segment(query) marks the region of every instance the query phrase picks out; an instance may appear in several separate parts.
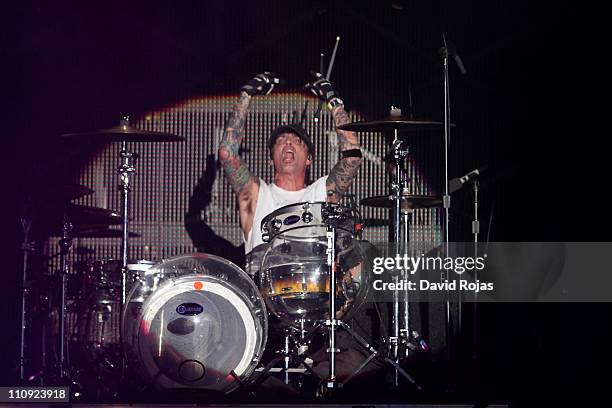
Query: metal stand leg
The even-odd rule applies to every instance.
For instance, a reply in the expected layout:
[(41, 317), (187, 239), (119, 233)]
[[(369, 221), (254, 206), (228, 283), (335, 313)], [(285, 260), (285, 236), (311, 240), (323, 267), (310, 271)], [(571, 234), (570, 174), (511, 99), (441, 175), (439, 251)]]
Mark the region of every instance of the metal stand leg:
[(329, 318), (326, 323), (328, 327), (329, 340), (327, 352), (329, 353), (329, 359), (330, 363), (329, 368), (329, 376), (326, 380), (326, 386), (329, 390), (336, 388), (335, 355), (339, 350), (336, 349), (335, 338), (335, 333), (337, 321), (336, 316), (335, 297), (336, 277), (335, 246), (336, 231), (334, 219), (330, 221), (332, 222), (327, 225), (327, 230), (326, 234), (327, 238), (327, 263), (328, 267), (330, 284), (329, 297), (330, 306), (329, 307)]
[[(122, 161), (117, 170), (120, 178), (119, 190), (121, 191), (122, 199), (122, 215), (123, 219), (122, 228), (121, 257), (121, 274), (122, 278), (121, 287), (121, 301), (120, 314), (122, 317), (127, 296), (127, 282), (128, 272), (127, 267), (129, 256), (129, 235), (130, 193), (131, 189), (130, 178), (136, 171), (135, 164), (138, 154), (128, 150), (127, 140), (123, 140), (120, 155)], [(121, 377), (124, 378), (126, 373), (126, 361), (123, 357), (121, 367)], [(129, 118), (125, 117), (121, 122), (120, 126), (129, 127)], [(120, 344), (123, 344), (122, 340), (123, 334), (121, 328), (120, 333)]]
[(72, 244), (72, 239), (70, 236), (73, 226), (71, 222), (64, 222), (62, 238), (59, 243), (60, 247), (60, 266), (59, 275), (60, 273), (61, 286), (59, 318), (59, 360), (57, 365), (58, 373), (60, 380), (66, 379), (67, 375), (68, 362), (67, 357), (66, 330), (66, 308), (68, 264), (67, 260)]
[(25, 349), (26, 338), (27, 314), (27, 310), (30, 285), (28, 279), (29, 253), (33, 251), (34, 247), (33, 243), (29, 242), (29, 233), (32, 221), (28, 219), (22, 218), (21, 223), (24, 234), (24, 240), (21, 248), (23, 252), (23, 261), (21, 295), (22, 295), (21, 310), (21, 326), (20, 349), (20, 380), (23, 382), (25, 378), (26, 354)]
[(406, 379), (419, 390), (421, 390), (421, 388), (411, 376), (395, 361), (387, 357), (381, 356), (376, 349), (375, 349), (362, 337), (354, 331), (352, 329), (349, 325), (339, 320), (338, 324), (352, 336), (364, 349), (368, 350), (371, 354), (360, 366), (357, 370), (350, 375), (342, 384), (343, 387), (349, 381), (369, 363), (375, 358), (379, 359), (379, 360), (391, 365), (395, 368), (395, 371)]

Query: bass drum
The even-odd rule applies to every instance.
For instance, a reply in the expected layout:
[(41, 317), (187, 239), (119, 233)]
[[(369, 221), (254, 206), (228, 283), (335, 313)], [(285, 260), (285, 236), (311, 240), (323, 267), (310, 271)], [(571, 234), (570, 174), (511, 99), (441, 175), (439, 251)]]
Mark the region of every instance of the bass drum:
[(197, 388), (227, 393), (233, 391), (239, 384), (250, 376), (261, 359), (267, 338), (267, 314), (264, 303), (257, 288), (247, 274), (234, 264), (222, 258), (212, 255), (197, 253), (175, 257), (160, 263), (147, 270), (129, 293), (122, 321), (124, 350), (129, 363), (146, 381), (160, 388)]

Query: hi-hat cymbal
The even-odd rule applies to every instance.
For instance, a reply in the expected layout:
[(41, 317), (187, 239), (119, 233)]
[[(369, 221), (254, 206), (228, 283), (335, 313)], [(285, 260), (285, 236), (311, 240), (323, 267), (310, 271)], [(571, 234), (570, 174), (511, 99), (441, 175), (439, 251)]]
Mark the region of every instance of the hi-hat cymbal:
[[(89, 227), (85, 228), (77, 228), (72, 231), (70, 235), (75, 238), (123, 238), (122, 230), (116, 229), (111, 229), (103, 227)], [(129, 237), (133, 238), (140, 237), (140, 234), (133, 232), (129, 232)]]
[[(423, 195), (417, 195), (403, 194), (401, 197), (401, 210), (408, 211), (420, 208), (427, 208), (442, 206), (442, 197)], [(393, 196), (377, 196), (365, 198), (360, 201), (361, 205), (380, 208), (393, 208), (395, 205), (395, 201), (393, 200)]]
[(163, 142), (184, 141), (184, 137), (164, 132), (139, 130), (129, 125), (126, 121), (122, 121), (120, 125), (107, 129), (95, 131), (79, 133), (73, 133), (61, 135), (64, 138), (69, 138), (98, 141), (104, 141), (149, 142)]
[(414, 131), (442, 129), (444, 124), (438, 121), (426, 120), (393, 115), (394, 116), (388, 116), (379, 120), (369, 121), (362, 121), (354, 122), (338, 126), (339, 129), (343, 130), (359, 132), (374, 132), (391, 131), (395, 129), (399, 131)]
[(43, 220), (41, 220), (43, 224), (51, 226), (53, 228), (61, 228), (65, 220), (71, 223), (76, 227), (81, 226), (89, 226), (94, 225), (99, 226), (118, 225), (122, 223), (122, 216), (116, 212), (106, 209), (70, 203), (63, 207), (51, 207), (47, 209), (47, 214)]

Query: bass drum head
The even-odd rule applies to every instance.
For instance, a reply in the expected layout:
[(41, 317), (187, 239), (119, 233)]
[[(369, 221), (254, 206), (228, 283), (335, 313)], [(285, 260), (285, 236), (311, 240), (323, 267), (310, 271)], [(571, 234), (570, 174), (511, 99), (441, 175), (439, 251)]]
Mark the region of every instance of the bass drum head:
[(198, 388), (229, 393), (253, 372), (263, 353), (267, 336), (267, 315), (264, 303), (256, 287), (246, 273), (229, 261), (212, 255), (202, 254), (193, 254), (173, 258), (151, 267), (129, 293), (123, 317), (124, 347), (129, 362), (147, 381), (161, 388)]

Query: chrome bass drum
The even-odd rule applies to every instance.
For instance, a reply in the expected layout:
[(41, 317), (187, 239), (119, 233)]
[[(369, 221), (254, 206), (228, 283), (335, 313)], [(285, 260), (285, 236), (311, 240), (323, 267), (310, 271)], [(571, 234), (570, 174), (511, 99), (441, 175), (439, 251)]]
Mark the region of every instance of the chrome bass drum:
[(336, 227), (336, 238), (337, 272), (334, 290), (338, 307), (336, 311), (336, 318), (350, 318), (350, 314), (365, 300), (367, 287), (364, 281), (367, 277), (364, 267), (364, 255), (359, 243), (355, 238), (355, 216), (352, 210), (342, 205), (320, 202), (305, 202), (283, 207), (268, 215), (262, 222), (262, 233), (268, 241), (267, 249), (261, 260), (260, 271), (260, 290), (270, 310), (284, 322), (291, 326), (308, 329), (329, 318), (329, 301), (330, 285), (327, 258), (328, 239), (326, 235), (328, 224), (333, 222)]
[(197, 253), (188, 255), (178, 256), (160, 263), (147, 270), (128, 295), (122, 321), (124, 350), (129, 363), (148, 382), (160, 388), (195, 388), (228, 393), (237, 388), (241, 382), (249, 377), (259, 362), (264, 350), (267, 337), (267, 314), (263, 300), (257, 288), (247, 274), (234, 264), (222, 258), (207, 254)]

